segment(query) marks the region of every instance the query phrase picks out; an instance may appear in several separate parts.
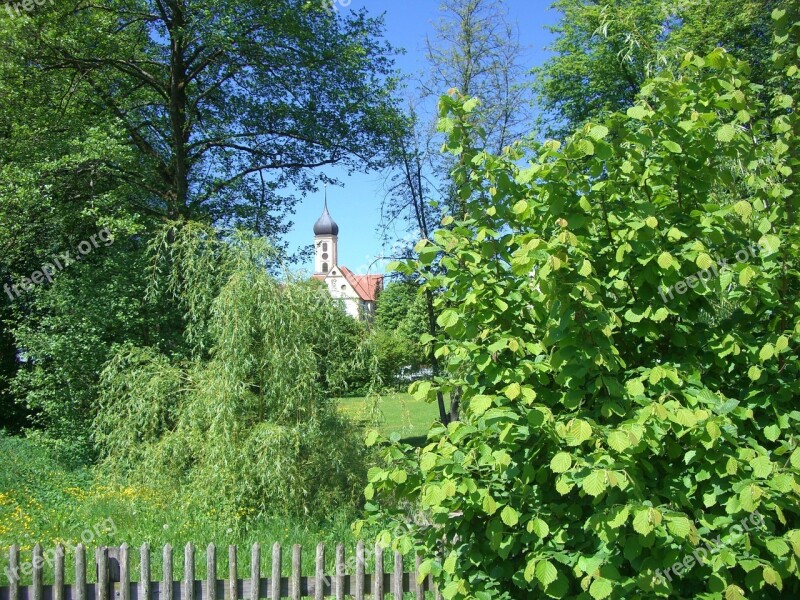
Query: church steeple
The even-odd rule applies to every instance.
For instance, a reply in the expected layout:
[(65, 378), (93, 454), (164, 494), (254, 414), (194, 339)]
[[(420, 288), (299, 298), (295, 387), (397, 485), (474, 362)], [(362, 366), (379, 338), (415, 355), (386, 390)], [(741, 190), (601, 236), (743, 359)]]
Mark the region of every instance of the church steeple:
[(322, 214), (316, 222), (313, 228), (314, 233), (315, 267), (315, 273), (326, 275), (337, 265), (337, 251), (339, 227), (330, 215), (327, 205), (327, 188), (325, 194), (324, 206)]
[(338, 225), (336, 223), (332, 218), (328, 210), (327, 203), (327, 198), (325, 198), (323, 213), (316, 222), (313, 229), (315, 236), (326, 235), (330, 235), (337, 236), (339, 231)]

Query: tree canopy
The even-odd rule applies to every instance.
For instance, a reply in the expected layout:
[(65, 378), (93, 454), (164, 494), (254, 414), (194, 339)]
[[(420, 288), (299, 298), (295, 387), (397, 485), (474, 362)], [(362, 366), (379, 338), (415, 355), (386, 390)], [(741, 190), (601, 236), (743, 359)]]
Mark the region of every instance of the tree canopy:
[(463, 421), (433, 426), (422, 449), (403, 447), (372, 432), (367, 441), (382, 448), (383, 463), (369, 472), (368, 511), (385, 529), (380, 541), (427, 556), (420, 573), (434, 573), (446, 598), (513, 599), (538, 595), (556, 598), (774, 598), (800, 593), (800, 450), (797, 409), (800, 330), (800, 227), (798, 223), (800, 18), (775, 10), (776, 32), (767, 89), (750, 81), (751, 68), (719, 47), (705, 56), (687, 52), (677, 68), (648, 79), (629, 108), (583, 126), (563, 143), (548, 140), (525, 167), (518, 144), (499, 155), (472, 145), (474, 99), (443, 97), (441, 126), (463, 157), (455, 176), (469, 207), (465, 219), (448, 219), (415, 260), (397, 266), (402, 273), (417, 272), (439, 254), (443, 270), (428, 277), (424, 286), (439, 291), (439, 322), (449, 335), (435, 341), (447, 375), (415, 386), (417, 397), (433, 400), (436, 392), (462, 388)]

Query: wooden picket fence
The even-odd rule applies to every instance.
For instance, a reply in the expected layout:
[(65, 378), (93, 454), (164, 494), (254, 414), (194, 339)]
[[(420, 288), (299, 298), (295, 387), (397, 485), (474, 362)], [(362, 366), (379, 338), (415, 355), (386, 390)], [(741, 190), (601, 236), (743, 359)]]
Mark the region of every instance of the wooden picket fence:
[[(366, 560), (364, 542), (358, 542), (356, 549), (354, 567), (348, 572), (343, 543), (336, 546), (334, 573), (325, 574), (325, 544), (319, 544), (316, 549), (315, 576), (302, 576), (302, 549), (299, 544), (292, 547), (291, 576), (282, 577), (282, 551), (279, 543), (272, 546), (271, 577), (261, 577), (261, 546), (255, 543), (251, 549), (251, 572), (249, 578), (241, 579), (237, 576), (237, 546), (228, 546), (228, 579), (217, 579), (217, 558), (214, 543), (206, 549), (206, 579), (195, 580), (195, 547), (190, 543), (184, 550), (184, 576), (182, 581), (173, 581), (173, 552), (170, 544), (163, 547), (162, 580), (151, 581), (150, 550), (147, 543), (140, 548), (140, 571), (138, 581), (131, 581), (128, 546), (98, 548), (95, 554), (96, 570), (96, 583), (87, 582), (86, 549), (80, 544), (74, 548), (75, 577), (71, 584), (65, 581), (65, 550), (60, 544), (46, 561), (53, 564), (53, 584), (43, 584), (45, 559), (39, 543), (33, 548), (31, 561), (20, 569), (20, 553), (17, 544), (9, 550), (8, 586), (0, 588), (0, 600), (252, 600), (288, 598), (292, 600), (334, 598), (341, 600), (347, 597), (362, 600), (367, 597), (383, 600), (387, 595), (394, 600), (402, 600), (407, 592), (416, 600), (431, 598), (442, 599), (429, 576), (419, 583), (420, 555), (415, 558), (414, 573), (403, 572), (403, 555), (395, 551), (393, 571), (384, 572), (384, 550), (376, 545), (374, 553), (374, 573), (365, 573)], [(19, 571), (33, 579), (30, 586), (19, 586)]]

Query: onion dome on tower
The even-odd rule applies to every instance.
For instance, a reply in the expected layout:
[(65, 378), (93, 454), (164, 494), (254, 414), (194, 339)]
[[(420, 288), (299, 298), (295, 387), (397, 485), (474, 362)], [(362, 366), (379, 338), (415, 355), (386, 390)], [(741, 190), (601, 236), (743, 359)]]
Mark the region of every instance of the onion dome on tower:
[(339, 230), (338, 226), (329, 213), (327, 205), (327, 201), (325, 201), (323, 213), (316, 222), (313, 228), (313, 231), (316, 236), (327, 235), (334, 236), (338, 236)]

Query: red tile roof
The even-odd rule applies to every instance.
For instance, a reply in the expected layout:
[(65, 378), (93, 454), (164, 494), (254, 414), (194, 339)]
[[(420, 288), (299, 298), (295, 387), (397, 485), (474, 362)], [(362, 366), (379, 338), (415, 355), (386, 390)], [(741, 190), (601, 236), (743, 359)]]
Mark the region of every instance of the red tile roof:
[(346, 279), (355, 290), (362, 301), (376, 301), (378, 295), (383, 287), (383, 275), (355, 275), (350, 270), (342, 266), (338, 267)]

